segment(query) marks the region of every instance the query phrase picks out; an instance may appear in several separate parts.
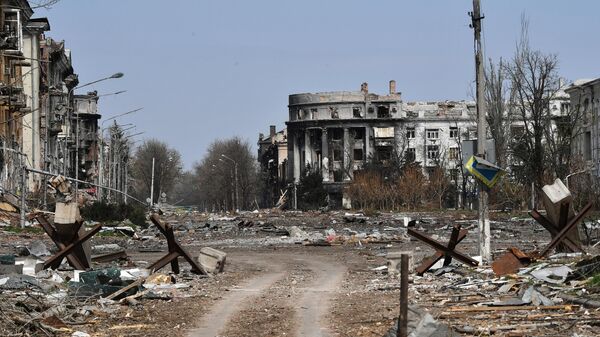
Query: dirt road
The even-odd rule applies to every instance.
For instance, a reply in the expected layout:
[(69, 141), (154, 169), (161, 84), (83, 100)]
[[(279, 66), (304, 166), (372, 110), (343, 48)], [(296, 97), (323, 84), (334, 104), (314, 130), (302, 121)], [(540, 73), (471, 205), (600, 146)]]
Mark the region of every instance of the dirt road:
[(346, 270), (345, 266), (326, 256), (283, 253), (272, 253), (270, 254), (248, 254), (241, 256), (233, 256), (227, 259), (254, 264), (263, 269), (259, 275), (230, 290), (226, 296), (216, 303), (206, 315), (198, 318), (198, 327), (188, 332), (187, 337), (244, 336), (285, 336), (308, 337), (332, 337), (326, 315), (329, 311), (330, 299), (334, 296), (344, 277)]

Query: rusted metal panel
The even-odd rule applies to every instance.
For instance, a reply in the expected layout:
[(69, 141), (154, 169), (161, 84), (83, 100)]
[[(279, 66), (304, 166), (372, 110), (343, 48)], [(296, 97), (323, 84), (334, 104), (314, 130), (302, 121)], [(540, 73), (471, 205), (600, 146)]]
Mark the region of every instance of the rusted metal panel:
[(519, 269), (523, 267), (528, 265), (532, 260), (530, 256), (515, 247), (509, 248), (507, 253), (504, 254), (497, 259), (492, 263), (492, 269), (497, 276), (499, 276), (516, 273)]

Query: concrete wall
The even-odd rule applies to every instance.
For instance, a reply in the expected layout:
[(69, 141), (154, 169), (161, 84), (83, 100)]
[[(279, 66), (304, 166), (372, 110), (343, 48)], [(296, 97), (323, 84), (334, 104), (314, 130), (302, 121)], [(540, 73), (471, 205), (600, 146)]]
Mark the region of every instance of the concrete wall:
[[(34, 61), (40, 58), (40, 48), (38, 34), (34, 33), (28, 33), (24, 35), (23, 42), (24, 49), (23, 52), (24, 56), (34, 60), (27, 60), (31, 65), (23, 68), (23, 86), (24, 92), (27, 98), (27, 108), (30, 112), (23, 117), (23, 136), (22, 143), (23, 151), (27, 156), (28, 161), (27, 165), (37, 169), (42, 169), (40, 125), (40, 111), (39, 90), (40, 72), (39, 63)], [(29, 190), (32, 191), (39, 185), (39, 176), (35, 175), (29, 175)]]

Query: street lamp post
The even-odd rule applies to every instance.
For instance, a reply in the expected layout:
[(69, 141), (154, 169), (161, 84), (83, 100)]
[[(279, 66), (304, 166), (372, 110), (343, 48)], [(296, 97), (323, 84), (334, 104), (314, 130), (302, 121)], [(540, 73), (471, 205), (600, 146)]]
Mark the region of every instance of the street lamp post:
[(221, 158), (222, 157), (232, 162), (233, 162), (234, 166), (235, 176), (235, 201), (236, 207), (235, 205), (236, 210), (239, 209), (239, 204), (238, 185), (238, 166), (236, 161), (229, 157), (224, 154), (221, 154)]
[[(75, 137), (76, 135), (75, 144), (75, 153), (76, 157), (75, 162), (75, 179), (79, 181), (79, 142), (79, 111), (76, 114), (76, 124)], [(120, 78), (125, 75), (119, 71), (111, 76), (99, 79), (73, 88), (68, 91), (67, 99), (70, 99), (71, 95), (74, 91), (76, 89), (82, 88), (88, 86), (107, 80)], [(75, 200), (78, 201), (78, 183), (75, 183)], [(73, 105), (70, 103), (71, 107), (70, 112), (73, 113), (74, 109)]]
[[(103, 173), (104, 175), (104, 135), (104, 130), (111, 127), (104, 128), (103, 126), (107, 121), (114, 120), (119, 117), (133, 113), (139, 111), (143, 109), (143, 107), (139, 108), (122, 113), (107, 119), (101, 122), (100, 129), (100, 143), (99, 178), (99, 182), (104, 180)], [(134, 125), (131, 123), (128, 123), (121, 126)], [(112, 138), (111, 141), (112, 144)]]

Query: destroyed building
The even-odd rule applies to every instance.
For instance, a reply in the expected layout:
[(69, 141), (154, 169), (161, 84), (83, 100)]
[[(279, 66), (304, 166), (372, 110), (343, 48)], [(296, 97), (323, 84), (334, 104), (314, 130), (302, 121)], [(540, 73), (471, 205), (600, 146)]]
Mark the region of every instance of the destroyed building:
[(1, 14), (0, 19), (0, 48), (2, 52), (0, 56), (0, 70), (1, 74), (0, 93), (0, 141), (2, 149), (0, 160), (1, 165), (0, 172), (1, 185), (4, 191), (14, 191), (18, 188), (22, 166), (27, 162), (22, 151), (23, 130), (22, 117), (27, 113), (26, 109), (28, 102), (23, 85), (23, 66), (28, 63), (24, 58), (24, 34), (25, 28), (33, 12), (27, 1), (22, 0), (0, 1)]
[(573, 143), (572, 148), (575, 153), (580, 154), (585, 162), (586, 166), (586, 171), (592, 174), (596, 179), (596, 184), (600, 175), (600, 124), (599, 120), (600, 114), (600, 78), (594, 79), (582, 79), (574, 81), (565, 91), (570, 97), (569, 107), (581, 113), (578, 136)]
[(353, 91), (293, 94), (289, 96), (289, 119), (286, 123), (288, 136), (288, 152), (287, 179), (297, 183), (301, 176), (310, 170), (320, 170), (332, 206), (349, 206), (350, 200), (344, 196), (344, 185), (351, 181), (355, 171), (360, 169), (368, 160), (387, 161), (393, 156), (402, 156), (421, 165), (427, 173), (434, 168), (440, 166), (450, 171), (450, 175), (456, 183), (459, 178), (457, 168), (461, 165), (460, 150), (460, 141), (473, 137), (475, 129), (473, 123), (476, 103), (467, 101), (422, 102), (404, 102), (396, 88), (396, 81), (390, 81), (388, 94), (380, 95), (369, 92), (367, 83), (362, 83), (360, 91)]
[(98, 112), (97, 106), (99, 97), (96, 91), (81, 95), (74, 95), (73, 102), (74, 115), (76, 126), (74, 129), (75, 135), (74, 137), (75, 141), (74, 151), (80, 152), (74, 156), (74, 159), (80, 161), (73, 164), (74, 169), (80, 171), (74, 176), (78, 176), (80, 180), (95, 182), (98, 175), (98, 150), (98, 120), (102, 117)]
[(287, 141), (287, 129), (277, 132), (275, 125), (271, 125), (269, 136), (265, 137), (262, 133), (259, 135), (258, 146), (258, 161), (260, 165), (261, 178), (265, 187), (261, 197), (262, 204), (268, 207), (275, 205), (280, 196), (281, 190), (285, 189), (287, 182), (287, 158), (288, 154)]
[[(23, 174), (27, 175), (25, 188), (28, 192), (37, 193), (45, 184), (44, 176), (25, 172), (24, 167), (75, 177), (77, 167), (83, 180), (94, 181), (98, 158), (97, 143), (97, 122), (100, 116), (97, 112), (98, 95), (74, 95), (74, 91), (79, 83), (78, 78), (73, 69), (70, 50), (66, 49), (64, 41), (58, 42), (45, 35), (50, 29), (50, 24), (47, 18), (32, 18), (33, 11), (27, 1), (0, 1), (1, 14), (0, 19), (0, 49), (3, 53), (0, 57), (1, 75), (0, 90), (0, 143), (2, 151), (0, 157), (0, 184), (5, 191), (18, 195), (23, 187), (21, 178)], [(79, 153), (80, 165), (75, 164)]]
[(78, 78), (73, 69), (70, 50), (65, 48), (65, 41), (58, 42), (49, 37), (41, 42), (42, 58), (45, 63), (45, 67), (41, 67), (42, 76), (41, 81), (41, 95), (42, 99), (41, 110), (41, 135), (44, 146), (42, 150), (45, 165), (44, 170), (52, 172), (65, 172), (66, 164), (70, 162), (67, 147), (67, 126), (70, 125), (68, 111), (71, 99), (70, 92), (78, 83)]

